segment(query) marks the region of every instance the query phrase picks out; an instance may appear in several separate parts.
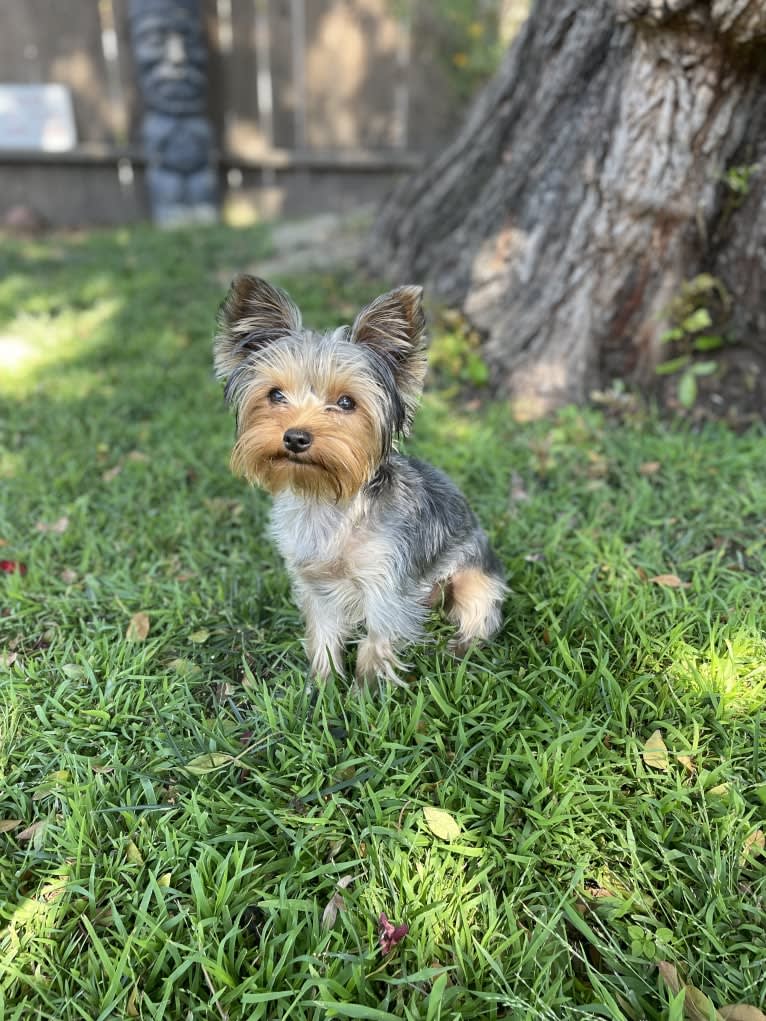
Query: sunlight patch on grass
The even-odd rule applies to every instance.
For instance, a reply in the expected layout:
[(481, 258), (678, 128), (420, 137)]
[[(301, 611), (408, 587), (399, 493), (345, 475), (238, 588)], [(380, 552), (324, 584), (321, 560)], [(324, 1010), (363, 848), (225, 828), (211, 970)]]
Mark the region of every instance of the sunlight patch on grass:
[(745, 716), (761, 712), (766, 708), (766, 641), (763, 636), (739, 630), (730, 637), (702, 652), (687, 643), (681, 643), (675, 652), (670, 675), (675, 688), (717, 700), (722, 717)]
[(65, 372), (65, 366), (88, 354), (103, 341), (104, 330), (120, 309), (119, 299), (110, 299), (102, 299), (90, 308), (76, 312), (68, 308), (56, 314), (42, 310), (36, 315), (20, 315), (11, 325), (12, 332), (0, 336), (0, 364), (4, 370), (0, 378), (0, 390), (16, 393), (28, 392), (35, 387), (44, 371), (56, 367)]

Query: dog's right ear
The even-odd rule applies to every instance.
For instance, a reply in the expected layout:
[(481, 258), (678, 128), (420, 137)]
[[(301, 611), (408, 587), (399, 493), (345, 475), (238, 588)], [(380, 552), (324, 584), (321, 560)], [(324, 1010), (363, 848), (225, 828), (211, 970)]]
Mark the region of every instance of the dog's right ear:
[(220, 307), (217, 320), (217, 331), (214, 343), (214, 360), (216, 376), (226, 381), (251, 353), (301, 328), (301, 312), (284, 291), (260, 278), (242, 273), (233, 280), (228, 295)]

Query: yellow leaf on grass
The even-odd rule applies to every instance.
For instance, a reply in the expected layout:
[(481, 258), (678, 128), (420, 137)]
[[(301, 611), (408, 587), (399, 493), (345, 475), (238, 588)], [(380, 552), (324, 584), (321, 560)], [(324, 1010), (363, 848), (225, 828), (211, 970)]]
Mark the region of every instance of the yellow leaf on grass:
[(445, 810), (429, 806), (423, 809), (423, 816), (428, 827), (433, 834), (445, 840), (452, 840), (457, 838), (461, 832), (461, 827), (451, 814)]
[(0, 833), (3, 833), (11, 831), (17, 828), (21, 824), (22, 820), (18, 819), (2, 819), (0, 822)]
[(226, 765), (234, 760), (234, 756), (228, 753), (222, 752), (212, 752), (200, 755), (191, 760), (187, 763), (185, 768), (191, 773), (197, 775), (202, 775), (216, 770)]
[(139, 992), (138, 985), (134, 984), (128, 999), (126, 1006), (126, 1015), (129, 1017), (139, 1017), (138, 1000)]
[(129, 840), (126, 847), (126, 858), (129, 863), (138, 865), (142, 865), (145, 863), (142, 855), (136, 844), (131, 840)]
[(661, 463), (658, 461), (649, 461), (642, 463), (639, 467), (639, 473), (643, 476), (649, 476), (658, 472), (661, 467)]
[(723, 797), (729, 794), (730, 789), (730, 785), (727, 783), (722, 783), (711, 788), (708, 792), (711, 795), (718, 797)]
[(740, 864), (744, 864), (749, 858), (753, 858), (763, 853), (766, 848), (766, 836), (763, 830), (757, 829), (746, 837), (743, 846), (743, 850), (740, 859)]
[(642, 756), (646, 765), (658, 770), (667, 771), (669, 767), (669, 760), (668, 751), (663, 740), (660, 730), (656, 730), (645, 743), (642, 752)]
[(206, 642), (210, 636), (210, 632), (205, 629), (200, 629), (189, 635), (189, 640), (195, 644), (202, 644)]
[(174, 658), (168, 665), (173, 671), (183, 676), (190, 676), (201, 672), (199, 666), (191, 660), (180, 658)]
[(133, 642), (142, 642), (147, 638), (150, 628), (150, 621), (147, 613), (139, 612), (132, 616), (126, 631), (126, 640)]
[(678, 753), (677, 752), (676, 757), (678, 761), (688, 773), (692, 774), (696, 771), (692, 756)]

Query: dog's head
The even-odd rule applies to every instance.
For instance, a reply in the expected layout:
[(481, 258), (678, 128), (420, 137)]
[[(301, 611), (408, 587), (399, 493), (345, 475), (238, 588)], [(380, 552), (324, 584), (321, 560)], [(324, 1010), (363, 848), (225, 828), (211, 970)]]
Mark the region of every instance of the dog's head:
[(303, 328), (298, 308), (285, 292), (258, 278), (244, 275), (237, 277), (220, 309), (214, 350), (216, 375), (225, 381), (225, 397), (237, 412), (237, 438), (231, 457), (232, 470), (275, 494), (287, 488), (317, 499), (348, 500), (366, 484), (389, 453), (396, 436), (408, 433), (421, 394), (426, 367), (426, 340), (421, 287), (403, 286), (379, 297), (359, 313), (353, 324), (322, 334)]

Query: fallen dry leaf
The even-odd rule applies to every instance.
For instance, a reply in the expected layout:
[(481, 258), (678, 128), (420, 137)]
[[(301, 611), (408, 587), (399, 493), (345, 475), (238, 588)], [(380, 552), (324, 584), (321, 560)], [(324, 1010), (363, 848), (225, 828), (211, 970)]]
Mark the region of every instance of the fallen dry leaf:
[(766, 1014), (758, 1008), (754, 1006), (745, 1004), (734, 1004), (721, 1007), (718, 1012), (720, 1016), (725, 1021), (766, 1021)]
[(321, 923), (322, 928), (326, 930), (332, 929), (336, 922), (338, 913), (345, 908), (345, 903), (342, 894), (336, 891), (326, 906), (323, 912)]
[(132, 450), (127, 455), (127, 460), (133, 462), (142, 463), (149, 462), (150, 458), (147, 454), (139, 450)]
[(523, 479), (518, 473), (514, 471), (511, 476), (511, 483), (509, 497), (510, 504), (528, 501), (529, 497), (528, 493), (524, 486)]
[(200, 629), (189, 635), (189, 641), (195, 644), (204, 644), (210, 636), (210, 632), (205, 629)]
[(123, 470), (123, 465), (120, 462), (111, 468), (103, 472), (101, 477), (103, 481), (108, 483), (114, 480)]
[(649, 461), (641, 464), (639, 470), (640, 475), (645, 476), (649, 476), (657, 473), (661, 467), (661, 463), (658, 461)]
[(323, 912), (321, 924), (323, 929), (330, 929), (334, 926), (338, 912), (345, 909), (345, 902), (342, 894), (338, 891), (346, 889), (357, 878), (352, 874), (347, 874), (339, 879), (336, 884), (337, 889), (328, 903)]
[(764, 853), (766, 846), (766, 836), (762, 829), (757, 829), (747, 836), (743, 844), (743, 849), (740, 858), (740, 864), (745, 864), (749, 859), (754, 858)]
[(18, 841), (27, 841), (31, 840), (39, 833), (44, 830), (47, 824), (47, 820), (39, 820), (26, 828), (16, 836)]
[(683, 1008), (685, 1018), (689, 1021), (721, 1021), (722, 1016), (715, 1008), (712, 1002), (702, 991), (691, 985), (683, 982), (679, 977), (676, 967), (668, 962), (658, 961), (658, 969), (664, 982), (675, 996), (683, 988), (685, 992)]
[(693, 761), (693, 757), (689, 755), (678, 753), (675, 754), (678, 761), (688, 773), (693, 774), (697, 771)]
[(709, 794), (718, 797), (722, 797), (727, 796), (730, 790), (730, 786), (727, 782), (720, 784), (713, 787), (708, 791)]
[(71, 584), (75, 583), (78, 579), (78, 575), (76, 571), (66, 568), (61, 572), (60, 577), (62, 581), (66, 584)]
[(379, 936), (379, 944), (383, 954), (387, 954), (409, 933), (409, 926), (405, 924), (397, 926), (390, 922), (385, 913), (381, 913), (378, 920)]
[(139, 1017), (140, 1013), (138, 1005), (138, 998), (140, 994), (138, 983), (134, 983), (126, 1005), (126, 1015), (132, 1018)]
[(590, 450), (587, 455), (589, 463), (586, 468), (586, 475), (592, 480), (597, 480), (605, 478), (608, 474), (609, 470), (609, 465), (607, 460), (603, 455), (596, 451)]
[(128, 840), (126, 847), (126, 859), (129, 863), (141, 866), (144, 864), (144, 860), (139, 849), (133, 840)]
[(169, 668), (183, 676), (186, 675), (192, 675), (200, 672), (199, 666), (191, 660), (182, 658), (176, 658), (168, 663)]
[(202, 775), (216, 770), (235, 760), (233, 755), (223, 752), (210, 752), (198, 756), (189, 761), (185, 767), (190, 773), (197, 775)]
[(41, 533), (63, 534), (67, 529), (69, 525), (69, 520), (67, 516), (63, 516), (52, 523), (46, 523), (42, 521), (38, 521), (35, 525), (35, 530)]
[(21, 824), (22, 820), (18, 819), (0, 819), (0, 833), (3, 833), (11, 831), (17, 828)]
[(685, 990), (686, 994), (684, 1004), (684, 1012), (688, 1021), (706, 1021), (719, 1020), (721, 1016), (710, 999), (702, 991), (691, 985), (685, 984)]
[(673, 574), (662, 574), (647, 578), (649, 582), (665, 587), (674, 588), (689, 588), (689, 583), (681, 581), (679, 577)]
[(668, 771), (669, 765), (669, 758), (667, 748), (663, 740), (660, 729), (655, 731), (646, 742), (642, 750), (642, 756), (646, 765), (652, 768), (664, 771)]
[(453, 840), (459, 836), (461, 832), (460, 826), (451, 814), (443, 809), (428, 806), (423, 809), (423, 815), (427, 826), (432, 833), (444, 840)]
[(677, 995), (680, 990), (682, 983), (678, 975), (676, 967), (668, 962), (662, 961), (658, 961), (658, 969), (663, 980), (673, 994)]
[(136, 642), (142, 642), (147, 638), (150, 628), (150, 621), (148, 615), (143, 612), (138, 612), (132, 616), (127, 628), (125, 637), (127, 641)]
[(240, 500), (215, 497), (217, 498), (207, 498), (203, 500), (203, 504), (210, 512), (223, 517), (232, 518), (236, 519), (244, 512), (244, 505)]

